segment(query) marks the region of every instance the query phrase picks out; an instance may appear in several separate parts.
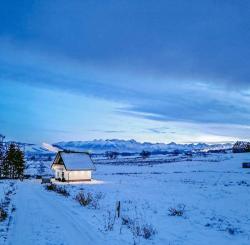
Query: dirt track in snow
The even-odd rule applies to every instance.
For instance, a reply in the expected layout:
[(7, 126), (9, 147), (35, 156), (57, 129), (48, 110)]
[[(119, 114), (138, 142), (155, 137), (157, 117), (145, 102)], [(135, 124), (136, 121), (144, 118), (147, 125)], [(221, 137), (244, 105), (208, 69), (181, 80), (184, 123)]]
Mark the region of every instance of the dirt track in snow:
[(10, 232), (7, 240), (7, 244), (12, 245), (35, 245), (43, 245), (47, 244), (52, 245), (68, 244), (70, 245), (99, 244), (103, 240), (100, 236), (86, 220), (84, 220), (83, 209), (81, 214), (71, 207), (75, 205), (72, 201), (57, 194), (46, 191), (40, 183), (33, 181), (25, 181), (18, 184), (17, 193), (14, 200), (16, 207), (16, 211), (10, 228)]

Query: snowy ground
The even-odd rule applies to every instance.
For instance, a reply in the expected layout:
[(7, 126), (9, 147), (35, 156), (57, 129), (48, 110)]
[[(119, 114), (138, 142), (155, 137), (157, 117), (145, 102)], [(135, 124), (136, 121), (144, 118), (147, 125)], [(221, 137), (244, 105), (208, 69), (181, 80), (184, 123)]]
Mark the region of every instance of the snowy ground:
[(18, 192), (14, 200), (17, 205), (17, 210), (13, 221), (12, 228), (9, 233), (9, 238), (7, 244), (17, 245), (18, 244), (55, 244), (53, 245), (62, 244), (100, 244), (105, 239), (98, 232), (96, 228), (91, 224), (90, 220), (86, 219), (84, 215), (84, 210), (80, 209), (78, 205), (70, 200), (62, 198), (62, 197), (46, 191), (44, 189), (38, 181), (28, 180), (18, 184)]
[[(198, 245), (214, 244), (223, 245), (250, 245), (250, 170), (241, 168), (242, 161), (250, 161), (250, 154), (246, 154), (213, 154), (206, 156), (197, 156), (168, 163), (161, 161), (157, 165), (157, 159), (150, 163), (135, 161), (135, 165), (121, 161), (117, 164), (102, 164), (98, 160), (97, 170), (94, 174), (95, 181), (91, 183), (62, 184), (70, 193), (70, 197), (65, 197), (54, 192), (48, 192), (38, 180), (33, 179), (15, 183), (16, 193), (11, 196), (11, 202), (17, 209), (11, 214), (12, 218), (10, 222), (6, 244), (93, 244), (145, 244)], [(74, 198), (81, 191), (85, 193), (90, 193), (94, 196), (99, 195), (98, 205), (85, 207), (80, 206)], [(136, 236), (135, 227), (149, 228), (156, 232), (149, 240), (140, 236)], [(184, 207), (184, 214), (180, 216), (169, 216), (169, 208), (177, 208)], [(121, 218), (113, 221), (117, 201), (121, 201)], [(7, 181), (1, 181), (0, 186), (0, 193), (3, 197), (3, 190), (11, 184)], [(132, 229), (125, 221), (133, 221)], [(50, 162), (44, 162), (44, 166), (49, 167)], [(38, 169), (43, 169), (40, 161)], [(35, 163), (30, 164), (34, 170)], [(4, 233), (1, 229), (0, 236)], [(6, 226), (6, 222), (0, 225)]]
[[(15, 205), (13, 201), (13, 197), (16, 193), (16, 185), (15, 181), (4, 180), (0, 180), (0, 210), (1, 214), (0, 221), (0, 244), (4, 244), (5, 243), (8, 236), (9, 230), (13, 217), (15, 210)], [(3, 217), (2, 211), (4, 211), (8, 214), (6, 218), (5, 219), (1, 218)]]

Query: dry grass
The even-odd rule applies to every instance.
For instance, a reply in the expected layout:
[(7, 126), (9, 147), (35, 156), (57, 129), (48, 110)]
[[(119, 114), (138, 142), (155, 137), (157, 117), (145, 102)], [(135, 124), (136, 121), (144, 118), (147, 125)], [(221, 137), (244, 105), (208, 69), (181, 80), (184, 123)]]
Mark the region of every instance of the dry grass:
[(185, 206), (184, 204), (180, 204), (175, 208), (176, 207), (171, 207), (168, 209), (169, 213), (168, 215), (171, 216), (183, 216), (185, 212)]

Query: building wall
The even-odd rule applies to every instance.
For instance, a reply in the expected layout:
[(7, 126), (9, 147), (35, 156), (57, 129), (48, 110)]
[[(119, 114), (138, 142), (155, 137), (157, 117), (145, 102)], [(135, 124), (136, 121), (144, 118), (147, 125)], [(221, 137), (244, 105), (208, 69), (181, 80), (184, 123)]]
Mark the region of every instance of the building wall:
[(62, 172), (64, 171), (65, 172), (63, 169), (55, 169), (55, 179), (62, 178)]
[(64, 177), (66, 181), (70, 181), (85, 180), (91, 180), (91, 172), (90, 170), (86, 171), (68, 171), (60, 169), (56, 169), (55, 172), (55, 176), (56, 180), (58, 178), (62, 179), (62, 172), (64, 172)]
[(67, 171), (67, 173), (65, 173), (65, 179), (70, 181), (83, 180), (91, 180), (91, 171), (89, 170), (87, 171)]

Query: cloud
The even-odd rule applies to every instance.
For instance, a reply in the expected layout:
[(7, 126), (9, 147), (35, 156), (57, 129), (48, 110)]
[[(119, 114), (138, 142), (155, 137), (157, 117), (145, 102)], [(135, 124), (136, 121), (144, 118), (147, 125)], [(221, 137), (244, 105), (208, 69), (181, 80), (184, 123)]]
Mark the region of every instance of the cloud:
[(171, 128), (167, 127), (157, 127), (153, 128), (149, 128), (148, 129), (147, 128), (148, 132), (158, 134), (166, 134), (170, 133)]
[(93, 132), (109, 133), (111, 134), (116, 133), (124, 133), (127, 131), (123, 130), (110, 130), (96, 129), (92, 129), (88, 131)]
[[(31, 86), (63, 91), (117, 102), (121, 105), (113, 113), (160, 122), (178, 122), (205, 125), (209, 124), (250, 126), (250, 37), (249, 31), (250, 1), (181, 1), (153, 1), (147, 0), (142, 3), (138, 1), (72, 1), (61, 0), (27, 1), (21, 4), (16, 0), (16, 3), (5, 3), (0, 10), (1, 19), (0, 28), (0, 84), (12, 81)], [(147, 127), (150, 132), (156, 134), (164, 134), (164, 129)], [(242, 137), (243, 129), (232, 126)], [(210, 133), (219, 131), (213, 126)], [(110, 134), (114, 130), (103, 130)]]
[[(98, 67), (85, 66), (80, 63), (65, 59), (61, 60), (34, 53), (29, 50), (27, 52), (21, 51), (16, 47), (13, 51), (2, 48), (1, 52), (5, 54), (0, 60), (1, 82), (11, 80), (37, 87), (45, 87), (50, 89), (65, 90), (73, 93), (86, 95), (122, 103), (123, 107), (117, 109), (117, 113), (159, 121), (180, 121), (185, 122), (218, 123), (245, 124), (246, 125), (250, 123), (250, 111), (249, 106), (250, 99), (248, 90), (228, 89), (224, 87), (210, 84), (205, 82), (184, 80), (180, 82), (176, 80), (155, 79), (142, 77), (136, 74), (109, 71), (105, 72)], [(24, 60), (22, 54), (26, 54)]]
[(29, 47), (54, 56), (67, 57), (85, 65), (90, 64), (112, 70), (121, 70), (151, 77), (178, 81), (197, 80), (224, 86), (236, 90), (240, 87), (249, 88), (250, 84), (250, 72), (248, 68), (250, 64), (250, 53), (249, 45), (250, 41), (249, 28), (250, 2), (244, 0), (239, 2), (225, 1), (193, 0), (188, 2), (183, 0), (171, 1), (159, 0), (156, 5), (155, 1), (147, 0), (142, 3), (137, 1), (121, 1), (109, 0), (104, 2), (96, 1), (74, 1), (60, 0), (51, 1), (46, 0), (42, 1), (27, 1), (21, 5), (17, 0), (16, 4), (6, 2), (1, 11), (2, 20), (0, 26), (2, 35), (24, 47)]

